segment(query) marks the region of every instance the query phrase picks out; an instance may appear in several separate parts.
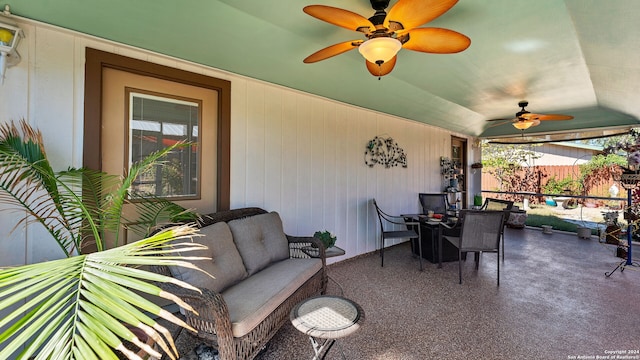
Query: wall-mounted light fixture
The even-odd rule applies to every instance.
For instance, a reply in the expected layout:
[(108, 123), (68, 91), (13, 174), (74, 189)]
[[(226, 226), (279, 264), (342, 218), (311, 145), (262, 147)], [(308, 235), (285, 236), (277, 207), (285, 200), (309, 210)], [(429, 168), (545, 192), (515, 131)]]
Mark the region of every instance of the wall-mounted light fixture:
[(7, 67), (13, 66), (19, 63), (21, 59), (20, 56), (16, 50), (19, 40), (23, 36), (22, 31), (16, 24), (16, 23), (10, 20), (11, 15), (9, 5), (5, 5), (4, 11), (0, 13), (0, 84), (4, 84), (5, 72)]

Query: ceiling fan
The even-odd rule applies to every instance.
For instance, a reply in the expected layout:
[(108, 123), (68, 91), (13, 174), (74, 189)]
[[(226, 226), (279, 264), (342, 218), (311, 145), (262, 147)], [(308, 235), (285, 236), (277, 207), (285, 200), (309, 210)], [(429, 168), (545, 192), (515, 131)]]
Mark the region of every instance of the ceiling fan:
[(314, 63), (344, 53), (357, 47), (365, 59), (368, 71), (379, 78), (391, 72), (396, 64), (398, 50), (402, 48), (415, 51), (428, 53), (447, 54), (460, 52), (468, 48), (471, 40), (466, 36), (450, 29), (429, 27), (423, 28), (418, 27), (442, 15), (456, 4), (458, 0), (400, 0), (386, 13), (390, 0), (369, 0), (375, 12), (369, 19), (350, 11), (325, 5), (311, 5), (304, 7), (303, 11), (313, 17), (338, 26), (363, 33), (366, 40), (352, 40), (332, 45), (316, 52), (304, 59), (304, 63)]
[(531, 127), (539, 125), (540, 121), (557, 120), (570, 120), (575, 117), (569, 115), (555, 114), (540, 114), (532, 113), (526, 110), (525, 107), (528, 106), (528, 101), (522, 100), (517, 104), (522, 109), (515, 114), (515, 118), (511, 119), (491, 119), (486, 121), (503, 121), (507, 120), (511, 121), (512, 125), (516, 128), (523, 131)]

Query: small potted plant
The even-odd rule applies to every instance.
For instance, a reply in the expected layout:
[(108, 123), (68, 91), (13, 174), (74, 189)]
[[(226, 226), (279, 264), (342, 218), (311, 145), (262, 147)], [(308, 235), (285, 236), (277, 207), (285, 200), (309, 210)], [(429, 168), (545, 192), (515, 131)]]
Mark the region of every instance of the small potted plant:
[(322, 231), (316, 231), (313, 236), (321, 240), (326, 250), (334, 246), (336, 241), (337, 240), (335, 235), (334, 235), (330, 232), (326, 230)]

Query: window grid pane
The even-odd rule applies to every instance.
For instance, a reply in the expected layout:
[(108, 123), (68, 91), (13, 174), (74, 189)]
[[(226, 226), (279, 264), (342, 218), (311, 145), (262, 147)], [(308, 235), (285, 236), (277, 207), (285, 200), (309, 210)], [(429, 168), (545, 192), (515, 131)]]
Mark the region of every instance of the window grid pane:
[(198, 152), (198, 129), (200, 109), (198, 103), (132, 92), (130, 96), (130, 112), (129, 127), (130, 131), (129, 158), (129, 166), (152, 153), (181, 141), (193, 143), (192, 146), (180, 148), (168, 155), (164, 160), (164, 164), (157, 166), (151, 171), (141, 174), (132, 186), (131, 192), (152, 194), (159, 197), (172, 198), (193, 197), (199, 195), (198, 184), (199, 157)]

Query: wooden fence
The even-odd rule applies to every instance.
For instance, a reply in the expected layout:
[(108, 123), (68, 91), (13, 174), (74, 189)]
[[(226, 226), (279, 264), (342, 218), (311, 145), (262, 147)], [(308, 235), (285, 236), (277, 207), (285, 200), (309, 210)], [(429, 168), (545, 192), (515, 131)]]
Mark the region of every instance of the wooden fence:
[[(535, 170), (538, 170), (547, 176), (542, 177), (539, 184), (540, 192), (545, 192), (541, 189), (549, 180), (554, 178), (558, 181), (568, 178), (575, 180), (580, 179), (580, 170), (578, 165), (549, 165), (545, 166), (534, 166)], [(482, 175), (481, 179), (482, 183), (482, 190), (495, 191), (505, 190), (500, 188), (500, 183), (497, 178), (488, 173), (485, 169), (482, 169)], [(582, 194), (588, 196), (599, 196), (606, 197), (610, 196), (609, 189), (615, 182), (612, 178), (607, 182), (601, 183), (591, 189), (588, 194)], [(617, 185), (621, 193), (624, 190), (618, 185)], [(521, 189), (515, 189), (515, 191), (519, 191)]]

